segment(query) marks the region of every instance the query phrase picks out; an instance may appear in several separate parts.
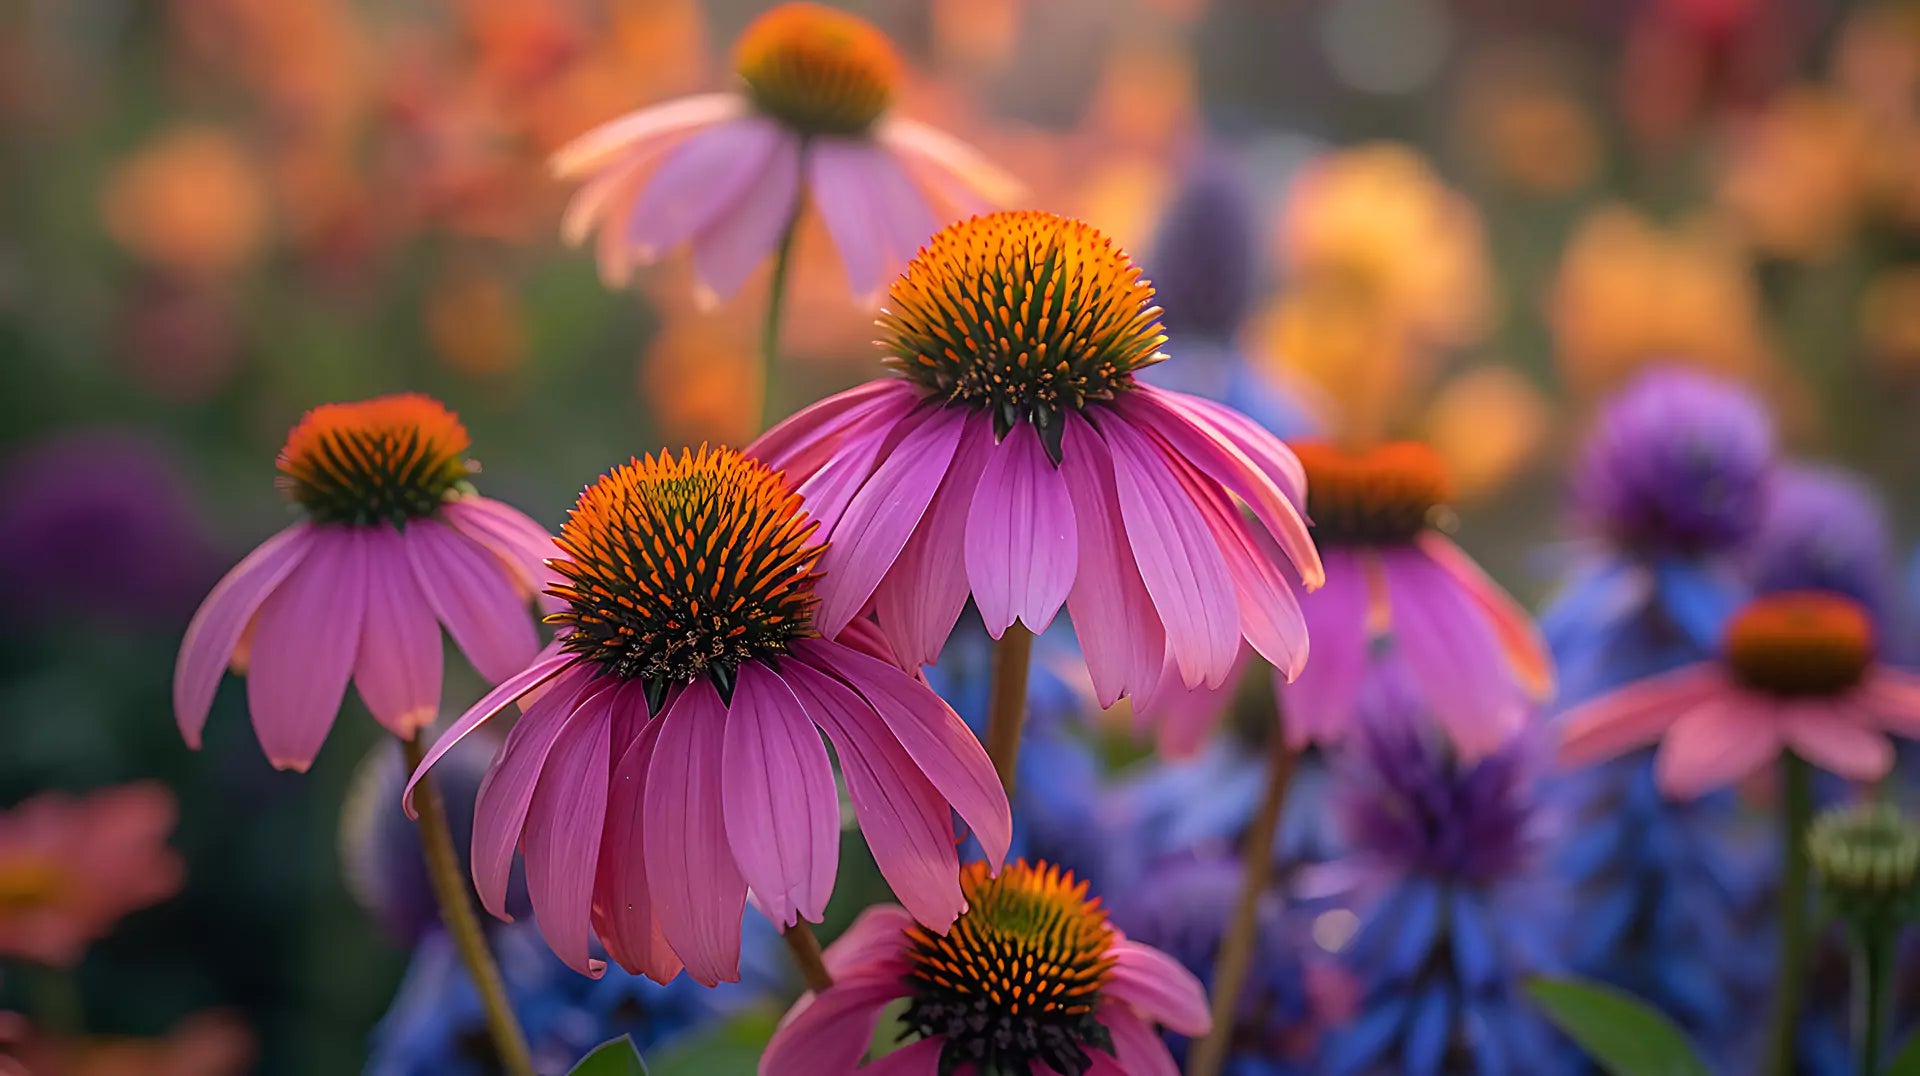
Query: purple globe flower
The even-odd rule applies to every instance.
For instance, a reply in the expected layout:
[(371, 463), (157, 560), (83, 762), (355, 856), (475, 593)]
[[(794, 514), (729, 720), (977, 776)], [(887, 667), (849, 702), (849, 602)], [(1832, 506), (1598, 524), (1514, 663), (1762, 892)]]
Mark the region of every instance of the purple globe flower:
[(1760, 592), (1808, 589), (1830, 590), (1856, 599), (1885, 627), (1895, 582), (1889, 525), (1886, 512), (1878, 496), (1860, 478), (1840, 468), (1788, 463), (1778, 469), (1747, 561), (1755, 589)]
[(1207, 155), (1195, 166), (1161, 219), (1148, 265), (1166, 330), (1175, 341), (1203, 338), (1214, 341), (1229, 341), (1238, 333), (1251, 308), (1260, 267), (1257, 238), (1261, 233), (1258, 209), (1241, 176), (1222, 155)]
[(1774, 436), (1769, 416), (1754, 395), (1730, 383), (1682, 368), (1655, 368), (1640, 375), (1606, 403), (1587, 444), (1575, 484), (1575, 513), (1582, 524), (1618, 547), (1644, 555), (1705, 553), (1736, 547), (1751, 537), (1762, 519), (1773, 462)]

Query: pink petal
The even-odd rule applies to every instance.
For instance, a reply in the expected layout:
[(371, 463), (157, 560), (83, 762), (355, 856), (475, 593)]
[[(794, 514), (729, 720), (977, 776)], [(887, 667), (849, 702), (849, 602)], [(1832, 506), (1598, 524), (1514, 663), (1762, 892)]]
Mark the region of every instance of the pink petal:
[(703, 290), (698, 297), (703, 305), (713, 307), (733, 296), (755, 268), (774, 251), (793, 218), (801, 197), (800, 174), (801, 145), (798, 139), (789, 137), (775, 144), (759, 174), (730, 210), (711, 222), (693, 237), (693, 263)]
[(642, 147), (648, 142), (744, 115), (749, 108), (742, 95), (731, 93), (713, 93), (687, 97), (627, 114), (592, 128), (559, 148), (549, 161), (552, 175), (564, 179), (582, 176)]
[(387, 527), (367, 529), (367, 605), (355, 664), (354, 683), (373, 716), (398, 737), (410, 739), (437, 715), (442, 685), (442, 646), (439, 625), (415, 581), (402, 535)]
[[(839, 252), (852, 290), (864, 302), (881, 292), (900, 258), (895, 251), (895, 224), (887, 214), (900, 212), (900, 195), (895, 182), (910, 184), (884, 151), (867, 142), (840, 138), (815, 138), (808, 148), (808, 187), (814, 203)], [(926, 212), (927, 227), (919, 239), (932, 230), (931, 214)]]
[(554, 540), (544, 527), (517, 510), (503, 503), (478, 496), (470, 496), (445, 504), (440, 516), (463, 535), (494, 554), (506, 565), (521, 590), (529, 596), (539, 595), (556, 580), (545, 561), (557, 553)]
[(1233, 584), (1239, 616), (1239, 630), (1249, 644), (1289, 681), (1297, 678), (1308, 658), (1309, 637), (1299, 604), (1287, 579), (1283, 577), (1273, 556), (1261, 545), (1228, 496), (1217, 489), (1196, 498), (1196, 503), (1216, 537)]
[(628, 973), (644, 975), (665, 985), (683, 969), (680, 960), (667, 943), (654, 911), (648, 884), (642, 820), (646, 781), (661, 723), (647, 720), (644, 688), (636, 681), (624, 686), (612, 704), (617, 713), (624, 708), (639, 731), (613, 768), (594, 895), (593, 924), (610, 954)]
[(964, 412), (941, 411), (931, 416), (903, 439), (854, 497), (833, 531), (818, 566), (824, 577), (817, 587), (821, 600), (814, 617), (816, 628), (829, 637), (838, 633), (854, 616), (858, 615), (920, 521), (952, 460), (965, 424)]
[(1112, 453), (1115, 482), (1127, 535), (1144, 583), (1165, 628), (1168, 644), (1187, 686), (1220, 685), (1234, 661), (1240, 641), (1237, 606), (1231, 580), (1218, 545), (1194, 503), (1194, 496), (1181, 472), (1186, 464), (1166, 454), (1118, 416), (1101, 423), (1100, 433)]
[(1656, 778), (1663, 792), (1678, 799), (1690, 799), (1715, 788), (1733, 784), (1764, 767), (1779, 754), (1782, 744), (1779, 730), (1771, 714), (1755, 711), (1755, 700), (1717, 698), (1699, 704), (1675, 720), (1656, 757)]
[(1780, 730), (1786, 745), (1807, 762), (1852, 781), (1871, 782), (1884, 777), (1894, 764), (1894, 752), (1886, 737), (1874, 728), (1872, 715), (1847, 706), (1827, 703), (1804, 703), (1781, 713)]
[(687, 138), (666, 157), (641, 190), (622, 231), (636, 258), (642, 262), (651, 261), (712, 225), (726, 213), (732, 212), (768, 163), (776, 149), (794, 137), (775, 121), (754, 114), (708, 126)]
[(1109, 1004), (1099, 1010), (1098, 1018), (1110, 1031), (1113, 1042), (1113, 1054), (1121, 1070), (1128, 1076), (1181, 1076), (1179, 1069), (1161, 1037), (1127, 1006)]
[(576, 712), (593, 703), (599, 694), (617, 688), (617, 684), (583, 667), (574, 670), (534, 703), (512, 728), (491, 763), (476, 796), (470, 866), (476, 890), (484, 907), (498, 919), (511, 920), (505, 904), (515, 850), (519, 847), (539, 780), (557, 741)]
[[(873, 281), (868, 291), (877, 295), (913, 257), (940, 224), (927, 199), (895, 157), (880, 146), (869, 143), (866, 147), (869, 153), (866, 176), (877, 232), (883, 237), (887, 262), (879, 279)], [(856, 285), (856, 295), (862, 292)]]
[(1154, 400), (1223, 442), (1230, 443), (1298, 508), (1305, 504), (1306, 482), (1304, 469), (1293, 452), (1269, 431), (1247, 416), (1223, 404), (1194, 395), (1154, 388), (1151, 393)]
[(854, 921), (823, 953), (823, 964), (835, 979), (880, 972), (903, 964), (908, 944), (906, 933), (915, 925), (915, 918), (901, 906), (884, 904), (870, 906), (861, 912)]
[(1484, 614), (1458, 586), (1452, 575), (1417, 550), (1391, 549), (1378, 554), (1391, 611), (1391, 638), (1425, 700), (1466, 760), (1478, 759), (1502, 746), (1523, 728), (1528, 713), (1522, 692), (1512, 678), (1493, 631)]
[(1197, 978), (1177, 961), (1157, 949), (1127, 940), (1119, 940), (1111, 950), (1116, 959), (1113, 976), (1105, 991), (1108, 996), (1135, 1006), (1155, 1021), (1180, 1034), (1191, 1036), (1205, 1035), (1211, 1029), (1211, 1017), (1205, 990)]
[[(941, 1039), (921, 1039), (900, 1048), (858, 1069), (859, 1076), (939, 1076), (941, 1053), (945, 1042)], [(771, 1076), (771, 1071), (763, 1068), (761, 1073)]]
[(814, 721), (832, 740), (860, 827), (878, 867), (902, 904), (922, 923), (945, 932), (965, 906), (957, 878), (958, 862), (949, 804), (864, 699), (840, 681), (801, 662), (783, 664), (782, 675)]
[(366, 535), (358, 528), (315, 528), (299, 566), (262, 603), (255, 617), (248, 680), (248, 697), (256, 736), (274, 767), (305, 772), (325, 740), (339, 710), (358, 649), (367, 600)]
[(836, 447), (833, 456), (794, 488), (801, 496), (810, 517), (819, 522), (821, 535), (830, 535), (839, 524), (855, 496), (859, 494), (890, 447), (899, 443), (905, 435), (925, 424), (931, 413), (909, 411), (896, 418), (891, 417), (891, 409), (876, 408), (874, 418), (864, 422)]
[(842, 981), (817, 996), (806, 997), (770, 1039), (757, 1069), (762, 1076), (850, 1076), (867, 1053), (884, 1006), (905, 993), (905, 984), (897, 978)]
[(1658, 741), (1680, 715), (1731, 690), (1723, 675), (1710, 665), (1700, 664), (1642, 680), (1575, 708), (1563, 716), (1558, 760), (1562, 766), (1584, 766), (1609, 759)]
[(1061, 473), (1073, 502), (1079, 547), (1077, 573), (1067, 602), (1100, 707), (1107, 708), (1125, 693), (1143, 691), (1158, 675), (1165, 649), (1164, 634), (1127, 540), (1114, 480), (1112, 459), (1106, 445), (1080, 415), (1068, 414), (1064, 431)]
[(1440, 534), (1429, 531), (1415, 539), (1421, 550), (1452, 576), (1462, 589), (1480, 608), (1492, 627), (1504, 653), (1524, 688), (1536, 699), (1545, 699), (1553, 693), (1555, 679), (1553, 661), (1533, 620), (1518, 603), (1460, 548)]
[(1135, 697), (1134, 714), (1157, 729), (1155, 749), (1162, 758), (1172, 760), (1191, 758), (1202, 747), (1232, 700), (1238, 685), (1239, 676), (1237, 670), (1218, 687), (1187, 688), (1178, 682), (1177, 671), (1171, 678), (1163, 677), (1161, 689), (1154, 692), (1150, 700)]
[(403, 806), (410, 817), (418, 817), (411, 802), (413, 788), (425, 773), (466, 736), (518, 699), (546, 683), (578, 660), (578, 656), (561, 650), (557, 639), (545, 649), (537, 660), (525, 669), (503, 681), (461, 715), (448, 730), (437, 739), (410, 779), (403, 794)]
[(820, 923), (837, 871), (839, 813), (831, 763), (819, 734), (791, 689), (772, 670), (752, 660), (738, 667), (738, 680), (726, 720), (723, 761), (726, 776), (724, 810), (727, 837), (740, 871), (771, 920), (783, 928), (794, 925), (797, 916)]
[(786, 418), (755, 440), (744, 452), (775, 470), (784, 472), (790, 484), (797, 487), (834, 456), (852, 433), (870, 428), (867, 423), (879, 416), (876, 426), (890, 426), (918, 403), (919, 395), (909, 382), (898, 378), (879, 378), (826, 398)]
[(574, 709), (543, 763), (527, 815), (522, 840), (528, 889), (541, 933), (555, 953), (574, 970), (597, 978), (605, 965), (589, 953), (591, 908), (596, 869), (609, 795), (611, 752), (609, 705), (618, 692), (609, 687)]
[(965, 566), (969, 583), (989, 634), (997, 640), (1017, 618), (1034, 632), (1044, 631), (1066, 598), (1074, 580), (1079, 550), (1072, 500), (1032, 424), (1020, 421), (992, 452), (980, 477), (965, 531)]
[(726, 783), (723, 759), (727, 709), (712, 684), (701, 678), (688, 685), (667, 708), (647, 778), (642, 821), (650, 891), (663, 934), (692, 977), (706, 986), (738, 980), (742, 917), (747, 887), (729, 849), (722, 806)]
[(1877, 666), (1869, 672), (1860, 689), (1860, 704), (1877, 716), (1884, 727), (1903, 736), (1920, 738), (1920, 676), (1883, 666)]
[(176, 719), (187, 745), (197, 750), (201, 745), (203, 728), (220, 680), (255, 613), (272, 592), (295, 570), (309, 549), (315, 526), (302, 522), (277, 533), (259, 546), (224, 576), (198, 608), (186, 630), (176, 662), (173, 696)]
[(952, 136), (925, 124), (901, 117), (888, 117), (879, 124), (874, 136), (883, 145), (902, 155), (920, 176), (965, 215), (1011, 205), (1025, 198), (1026, 188), (1019, 180), (991, 163), (984, 155)]
[(410, 522), (404, 536), (415, 576), (431, 608), (482, 677), (497, 684), (526, 666), (540, 647), (526, 598), (500, 558), (447, 525), (427, 518)]
[(1367, 668), (1371, 644), (1368, 620), (1371, 601), (1366, 567), (1355, 553), (1343, 550), (1329, 550), (1325, 558), (1326, 582), (1320, 589), (1304, 597), (1300, 605), (1314, 655), (1292, 684), (1275, 685), (1285, 707), (1284, 726), (1290, 746), (1303, 747), (1311, 741), (1330, 746), (1344, 737)]
[(959, 446), (925, 515), (874, 594), (875, 611), (904, 667), (935, 663), (970, 594), (964, 544), (975, 493), (992, 447), (991, 420), (982, 414), (967, 419)]
[(918, 767), (974, 831), (994, 871), (1001, 867), (1011, 843), (1011, 817), (1007, 798), (984, 748), (968, 727), (936, 693), (892, 665), (830, 642), (808, 639), (793, 644), (795, 654), (809, 664), (840, 679), (865, 698)]

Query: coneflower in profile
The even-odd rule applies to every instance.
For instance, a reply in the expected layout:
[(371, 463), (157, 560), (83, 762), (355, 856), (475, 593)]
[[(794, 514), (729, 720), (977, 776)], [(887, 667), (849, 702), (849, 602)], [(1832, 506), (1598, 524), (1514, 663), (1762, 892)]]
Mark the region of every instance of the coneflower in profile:
[(518, 511), (474, 492), (467, 431), (452, 411), (427, 396), (404, 394), (314, 408), (295, 426), (278, 458), (280, 488), (307, 517), (264, 542), (217, 584), (188, 625), (176, 665), (173, 698), (178, 725), (189, 746), (197, 748), (222, 672), (230, 665), (247, 676), (248, 700), (257, 738), (276, 768), (306, 771), (332, 728), (350, 677), (373, 716), (394, 735), (408, 741), (437, 714), (442, 689), (442, 625), (489, 683), (504, 679), (529, 661), (540, 646), (530, 606), (546, 575), (542, 562), (550, 546), (546, 530)]
[(594, 934), (623, 968), (666, 982), (684, 968), (705, 985), (738, 978), (742, 912), (751, 887), (757, 907), (782, 928), (821, 919), (838, 870), (839, 808), (823, 733), (833, 742), (857, 817), (880, 869), (914, 917), (943, 932), (964, 908), (950, 811), (959, 811), (998, 870), (1010, 842), (1010, 811), (987, 756), (960, 718), (921, 681), (855, 645), (859, 631), (836, 642), (820, 637), (815, 609), (822, 548), (813, 522), (778, 474), (730, 449), (663, 454), (617, 467), (584, 490), (557, 538), (561, 638), (464, 714), (415, 772), (416, 783), (453, 744), (514, 702), (537, 691), (496, 756), (476, 803), (472, 864), (482, 903), (501, 919), (515, 850), (524, 849), (527, 884), (540, 928), (555, 952), (577, 970), (597, 975), (604, 965), (589, 954)]

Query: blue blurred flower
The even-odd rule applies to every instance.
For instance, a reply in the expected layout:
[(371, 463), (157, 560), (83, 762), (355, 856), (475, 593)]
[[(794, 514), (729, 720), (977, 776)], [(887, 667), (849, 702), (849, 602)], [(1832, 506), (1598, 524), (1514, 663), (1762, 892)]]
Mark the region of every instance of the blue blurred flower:
[[(1111, 793), (1112, 811), (1123, 820), (1129, 838), (1145, 861), (1188, 852), (1218, 855), (1236, 855), (1246, 829), (1263, 795), (1266, 778), (1265, 750), (1230, 731), (1215, 738), (1194, 758), (1170, 761), (1156, 759), (1121, 781)], [(1327, 772), (1317, 753), (1310, 753), (1297, 762), (1273, 850), (1283, 865), (1322, 862), (1338, 855), (1338, 839), (1326, 808)]]
[(1835, 591), (1860, 601), (1884, 631), (1891, 627), (1895, 578), (1888, 518), (1879, 497), (1859, 478), (1843, 469), (1799, 464), (1781, 465), (1774, 479), (1767, 505), (1746, 562), (1756, 592), (1812, 589)]

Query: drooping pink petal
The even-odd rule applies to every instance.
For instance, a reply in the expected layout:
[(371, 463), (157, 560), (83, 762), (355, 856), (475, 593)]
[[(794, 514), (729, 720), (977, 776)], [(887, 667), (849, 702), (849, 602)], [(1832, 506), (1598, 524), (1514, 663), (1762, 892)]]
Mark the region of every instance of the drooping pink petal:
[(628, 114), (592, 128), (559, 148), (552, 156), (549, 163), (552, 174), (561, 179), (580, 177), (642, 147), (650, 141), (745, 115), (749, 108), (745, 98), (735, 93), (713, 93), (690, 96)]
[[(872, 281), (867, 291), (877, 295), (911, 259), (944, 219), (937, 220), (927, 198), (895, 157), (883, 148), (869, 144), (866, 178), (877, 233), (883, 238), (886, 262), (878, 279)], [(856, 295), (863, 292), (856, 286)]]
[(612, 703), (617, 728), (621, 711), (626, 711), (628, 725), (638, 730), (613, 768), (594, 890), (592, 923), (611, 957), (630, 973), (644, 975), (662, 984), (672, 981), (683, 965), (666, 941), (654, 912), (648, 884), (642, 820), (645, 784), (661, 722), (648, 720), (644, 686), (637, 680), (622, 687)]
[(794, 925), (797, 916), (820, 923), (834, 883), (838, 859), (838, 802), (829, 758), (819, 732), (792, 691), (778, 675), (755, 660), (741, 664), (724, 734), (724, 814), (727, 838), (740, 871), (770, 919), (783, 928)]
[(941, 130), (904, 117), (885, 117), (874, 133), (880, 144), (901, 154), (915, 172), (964, 216), (1015, 204), (1025, 196), (1026, 188), (1019, 180), (990, 162), (983, 154)]
[(724, 743), (728, 712), (711, 683), (701, 678), (688, 685), (667, 708), (647, 778), (642, 821), (650, 891), (663, 934), (692, 977), (706, 986), (738, 980), (742, 917), (747, 887), (729, 849), (722, 803), (725, 794)]
[(881, 150), (862, 140), (826, 137), (814, 139), (808, 149), (808, 191), (840, 255), (852, 292), (865, 303), (885, 286), (894, 263), (889, 226), (876, 211), (880, 195), (875, 179), (882, 165), (897, 169)]
[(1371, 644), (1368, 622), (1371, 599), (1366, 568), (1354, 552), (1332, 548), (1325, 554), (1326, 584), (1299, 602), (1312, 648), (1312, 658), (1291, 684), (1276, 683), (1277, 694), (1284, 702), (1284, 728), (1290, 746), (1300, 748), (1311, 742), (1329, 745), (1339, 742), (1345, 734), (1367, 667)]
[(437, 715), (442, 683), (442, 649), (440, 628), (415, 581), (401, 534), (388, 527), (367, 528), (367, 604), (355, 664), (354, 680), (358, 691), (373, 716), (398, 737), (410, 739)]
[(934, 413), (908, 434), (859, 490), (833, 530), (818, 566), (823, 576), (816, 589), (821, 599), (814, 618), (817, 629), (830, 638), (862, 610), (920, 521), (952, 459), (965, 424), (964, 412), (946, 411)]
[(366, 536), (359, 527), (316, 530), (300, 563), (264, 601), (255, 615), (248, 679), (248, 698), (256, 736), (274, 767), (305, 772), (323, 744), (342, 703), (357, 651), (367, 602)]
[(1163, 675), (1157, 690), (1134, 699), (1134, 712), (1138, 723), (1154, 726), (1156, 733), (1155, 749), (1162, 759), (1176, 760), (1190, 758), (1198, 752), (1230, 703), (1238, 686), (1239, 670), (1246, 662), (1236, 662), (1236, 670), (1218, 687), (1187, 688), (1179, 682), (1176, 670), (1170, 677)]
[(909, 410), (895, 418), (890, 409), (876, 407), (871, 418), (863, 421), (835, 448), (833, 456), (794, 488), (802, 498), (810, 517), (819, 522), (821, 535), (830, 535), (838, 526), (851, 503), (872, 475), (890, 447), (927, 422), (931, 412)]
[(1240, 643), (1238, 608), (1231, 581), (1218, 545), (1199, 512), (1182, 475), (1183, 461), (1166, 454), (1122, 418), (1100, 423), (1100, 433), (1112, 453), (1114, 478), (1127, 536), (1144, 583), (1166, 631), (1168, 650), (1174, 655), (1186, 686), (1220, 685), (1233, 662)]
[(415, 576), (431, 608), (473, 666), (488, 682), (500, 682), (525, 667), (541, 647), (526, 598), (497, 556), (447, 525), (429, 518), (412, 521), (403, 535)]
[(222, 578), (195, 613), (186, 630), (176, 662), (172, 694), (176, 719), (187, 746), (197, 749), (201, 746), (202, 732), (220, 680), (255, 613), (275, 589), (294, 571), (308, 551), (315, 526), (304, 522), (282, 530), (260, 545)]
[(768, 1042), (759, 1064), (760, 1076), (851, 1076), (867, 1052), (884, 1006), (905, 992), (905, 984), (895, 977), (838, 982), (830, 990), (803, 1000)]
[(580, 705), (566, 721), (542, 766), (526, 819), (522, 841), (527, 883), (539, 930), (557, 956), (576, 971), (596, 978), (604, 971), (604, 962), (589, 955), (592, 896), (608, 801), (611, 759), (611, 718), (608, 707), (619, 691), (607, 688)]
[(1078, 569), (1067, 603), (1100, 707), (1110, 707), (1123, 694), (1143, 692), (1158, 676), (1165, 649), (1164, 632), (1141, 577), (1123, 525), (1110, 452), (1090, 425), (1077, 414), (1067, 414), (1064, 432), (1061, 472), (1073, 502), (1079, 546)]
[(968, 518), (986, 461), (992, 449), (991, 420), (982, 414), (968, 418), (962, 437), (939, 488), (922, 519), (874, 595), (875, 610), (903, 667), (914, 667), (934, 663), (966, 604), (969, 587), (964, 541), (968, 532)]
[(939, 1039), (921, 1039), (900, 1048), (858, 1069), (859, 1076), (939, 1076), (941, 1052), (945, 1042)]
[(1256, 536), (1224, 491), (1198, 491), (1195, 501), (1217, 541), (1233, 583), (1239, 615), (1239, 631), (1251, 647), (1277, 669), (1285, 681), (1296, 679), (1308, 660), (1309, 634), (1291, 584), (1281, 573), (1275, 558)]
[(1681, 714), (1666, 734), (1655, 760), (1656, 780), (1665, 794), (1680, 799), (1691, 799), (1713, 789), (1737, 782), (1759, 770), (1776, 757), (1783, 747), (1778, 726), (1769, 714), (1755, 712), (1754, 701), (1735, 697), (1710, 699)]
[(1883, 727), (1909, 738), (1920, 737), (1920, 676), (1881, 665), (1871, 669), (1859, 690), (1858, 704), (1876, 717)]
[(1805, 761), (1851, 781), (1872, 782), (1884, 777), (1894, 764), (1894, 752), (1886, 737), (1874, 727), (1871, 716), (1846, 705), (1826, 702), (1809, 702), (1783, 706), (1779, 715), (1780, 731), (1785, 744)]
[(556, 742), (575, 713), (618, 684), (579, 667), (561, 679), (521, 717), (508, 734), (483, 779), (476, 797), (470, 866), (477, 893), (486, 911), (503, 920), (511, 920), (505, 902), (515, 850), (519, 847), (538, 783)]
[(1078, 540), (1072, 501), (1062, 476), (1055, 468), (1031, 423), (1021, 422), (992, 450), (979, 480), (965, 528), (965, 565), (967, 578), (988, 633), (997, 640), (1017, 618), (1035, 633), (1045, 630), (1067, 596), (1074, 581), (1078, 558)]
[(703, 306), (714, 307), (733, 296), (757, 266), (774, 251), (793, 218), (801, 196), (800, 176), (801, 144), (798, 137), (790, 135), (774, 145), (758, 175), (730, 210), (713, 220), (692, 237), (693, 263), (702, 289), (698, 297)]
[(898, 905), (882, 904), (870, 906), (861, 912), (854, 921), (823, 953), (823, 964), (836, 979), (850, 975), (885, 971), (894, 967), (904, 968), (908, 940), (905, 933), (915, 924), (914, 916)]
[(592, 224), (592, 213), (603, 213), (613, 218), (601, 224), (593, 249), (596, 271), (604, 287), (615, 290), (624, 288), (631, 279), (634, 266), (644, 261), (631, 246), (621, 222), (629, 216), (636, 199), (644, 187), (653, 162), (649, 160), (637, 166), (603, 178), (607, 185), (604, 192), (596, 186), (577, 195), (577, 200), (593, 199), (596, 204), (580, 207), (577, 218), (570, 212), (569, 219), (563, 220), (563, 230), (570, 236), (576, 228), (582, 239)]
[(1723, 675), (1711, 665), (1699, 664), (1645, 679), (1583, 704), (1563, 715), (1558, 761), (1564, 767), (1584, 766), (1603, 761), (1658, 741), (1680, 715), (1732, 690)]
[(1451, 575), (1417, 549), (1387, 549), (1378, 553), (1391, 612), (1391, 639), (1424, 699), (1451, 737), (1463, 758), (1473, 761), (1500, 748), (1525, 725), (1527, 713), (1523, 690), (1513, 679), (1496, 636), (1484, 613), (1458, 586)]
[(624, 236), (637, 261), (650, 262), (713, 224), (723, 214), (733, 211), (778, 147), (793, 137), (775, 121), (754, 114), (709, 125), (688, 137), (668, 154), (642, 188), (624, 225)]
[(969, 728), (939, 696), (892, 665), (841, 646), (807, 638), (793, 644), (794, 653), (805, 662), (843, 681), (864, 697), (916, 765), (975, 833), (995, 873), (1002, 865), (1011, 843), (1011, 815), (1008, 800), (987, 754)]
[(443, 505), (441, 517), (463, 535), (494, 554), (508, 567), (521, 590), (529, 596), (538, 595), (556, 580), (544, 562), (558, 553), (553, 538), (540, 524), (506, 504), (479, 496), (469, 496)]
[(1463, 592), (1477, 604), (1491, 625), (1509, 664), (1518, 676), (1521, 685), (1535, 700), (1544, 700), (1553, 693), (1555, 679), (1553, 662), (1538, 628), (1526, 611), (1469, 556), (1450, 540), (1432, 530), (1416, 537), (1416, 544), (1437, 564), (1454, 577)]
[(403, 807), (410, 818), (418, 818), (412, 800), (414, 786), (443, 756), (469, 734), (523, 696), (544, 685), (578, 660), (577, 655), (562, 651), (557, 640), (547, 647), (536, 660), (525, 669), (499, 684), (461, 715), (446, 732), (437, 738), (420, 765), (410, 777), (402, 798)]
[(797, 487), (834, 456), (848, 436), (878, 413), (885, 417), (879, 425), (890, 426), (918, 403), (920, 396), (910, 383), (901, 378), (878, 378), (820, 400), (783, 420), (754, 440), (744, 453), (785, 474), (790, 486)]
[(958, 863), (950, 806), (863, 698), (837, 679), (800, 662), (783, 663), (782, 676), (806, 708), (808, 715), (832, 740), (860, 827), (879, 869), (902, 904), (917, 920), (944, 932), (966, 906), (957, 879)]
[(1154, 400), (1185, 417), (1196, 426), (1233, 445), (1298, 507), (1304, 507), (1306, 487), (1305, 472), (1296, 455), (1269, 431), (1244, 414), (1225, 405), (1199, 396), (1155, 388)]
[(1198, 1036), (1206, 1034), (1211, 1027), (1211, 1016), (1205, 990), (1197, 978), (1177, 961), (1159, 950), (1124, 939), (1115, 943), (1112, 952), (1116, 959), (1112, 978), (1105, 991), (1112, 998), (1136, 1006), (1150, 1018), (1179, 1034)]
[(1098, 1018), (1110, 1031), (1113, 1042), (1113, 1055), (1125, 1076), (1182, 1076), (1163, 1039), (1125, 1004), (1108, 1004), (1099, 1009)]

